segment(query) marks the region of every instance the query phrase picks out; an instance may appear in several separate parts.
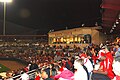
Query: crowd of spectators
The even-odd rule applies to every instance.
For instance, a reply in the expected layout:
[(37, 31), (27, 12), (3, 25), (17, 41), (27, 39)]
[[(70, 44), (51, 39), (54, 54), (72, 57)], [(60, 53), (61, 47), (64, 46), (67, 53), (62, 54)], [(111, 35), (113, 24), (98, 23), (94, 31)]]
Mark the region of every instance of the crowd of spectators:
[[(27, 62), (29, 64), (25, 68), (13, 71), (12, 70), (12, 74), (7, 76), (7, 78), (12, 80), (13, 77), (19, 75), (21, 75), (20, 79), (23, 80), (120, 80), (120, 72), (119, 68), (120, 64), (120, 45), (118, 42), (117, 44), (113, 44), (107, 45), (109, 44), (103, 44), (99, 45), (91, 44), (83, 48), (78, 47), (76, 46), (72, 47), (68, 46), (63, 47), (61, 46), (50, 46), (46, 44), (39, 44), (38, 46), (26, 47), (23, 50), (19, 49), (12, 51), (14, 52), (8, 53), (0, 53), (0, 57), (4, 57), (11, 58), (13, 57), (21, 59)], [(32, 70), (35, 70), (35, 73), (31, 76), (28, 75), (27, 72)]]

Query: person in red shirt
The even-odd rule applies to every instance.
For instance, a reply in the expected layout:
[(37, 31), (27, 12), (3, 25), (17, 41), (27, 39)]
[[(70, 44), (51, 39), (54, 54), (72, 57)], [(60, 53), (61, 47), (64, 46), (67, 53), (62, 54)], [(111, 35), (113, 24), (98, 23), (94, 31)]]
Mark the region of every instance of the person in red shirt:
[(105, 56), (108, 56), (106, 57), (112, 60), (113, 63), (113, 56), (110, 50), (111, 49), (106, 46), (105, 51)]
[(100, 62), (100, 68), (99, 69), (100, 73), (102, 73), (106, 75), (111, 79), (115, 78), (114, 77), (114, 74), (112, 70), (112, 60), (106, 57), (104, 61)]
[(105, 54), (104, 55), (100, 57), (100, 61), (101, 59), (99, 70), (95, 71), (92, 72), (96, 73), (103, 74), (108, 76), (111, 80), (112, 79), (114, 78), (114, 74), (112, 70), (113, 68), (112, 67), (113, 59), (112, 55), (107, 48), (106, 46), (105, 50)]

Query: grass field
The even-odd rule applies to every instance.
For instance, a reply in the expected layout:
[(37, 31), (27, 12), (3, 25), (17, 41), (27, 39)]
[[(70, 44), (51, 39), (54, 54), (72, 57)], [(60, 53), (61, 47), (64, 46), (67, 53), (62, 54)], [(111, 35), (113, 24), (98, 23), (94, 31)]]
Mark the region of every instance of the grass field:
[(0, 74), (1, 72), (5, 72), (9, 70), (10, 70), (10, 69), (1, 64), (0, 65)]

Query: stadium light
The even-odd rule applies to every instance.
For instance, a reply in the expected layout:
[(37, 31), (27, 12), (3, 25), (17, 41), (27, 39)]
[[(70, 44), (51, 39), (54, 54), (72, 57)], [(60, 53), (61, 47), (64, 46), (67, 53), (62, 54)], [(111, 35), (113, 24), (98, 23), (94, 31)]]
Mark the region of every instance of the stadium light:
[(0, 2), (3, 2), (4, 4), (4, 14), (3, 27), (3, 35), (7, 34), (6, 33), (6, 3), (9, 3), (13, 1), (11, 0), (0, 0)]
[(12, 2), (12, 0), (0, 0), (0, 2)]

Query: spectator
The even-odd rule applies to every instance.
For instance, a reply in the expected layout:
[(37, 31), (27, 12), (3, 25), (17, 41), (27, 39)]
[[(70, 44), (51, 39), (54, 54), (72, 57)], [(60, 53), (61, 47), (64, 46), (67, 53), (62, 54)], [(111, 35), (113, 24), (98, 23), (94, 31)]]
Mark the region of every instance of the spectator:
[(54, 65), (55, 64), (50, 64), (49, 68), (50, 66), (50, 77), (53, 78), (54, 78), (54, 77), (57, 73), (56, 69)]
[(97, 70), (92, 71), (95, 73), (93, 75), (94, 79), (92, 80), (95, 80), (95, 78), (103, 78), (101, 80), (107, 79), (108, 80), (113, 79), (114, 78), (114, 74), (112, 70), (112, 58), (111, 60), (110, 56), (111, 58), (110, 53), (106, 52), (109, 50), (105, 47), (105, 52), (108, 54), (104, 54), (100, 57), (100, 61), (101, 60), (99, 69), (96, 71)]
[(120, 45), (118, 43), (116, 46), (117, 51), (116, 49), (115, 56), (117, 56), (119, 55), (120, 57)]
[(29, 80), (29, 75), (28, 75), (26, 70), (24, 68), (21, 76), (20, 79), (21, 80)]
[(120, 80), (120, 67), (119, 69), (120, 65), (120, 56), (116, 56), (112, 66), (113, 66), (113, 70), (116, 76), (115, 76), (113, 80)]
[(29, 69), (30, 71), (36, 69), (38, 69), (38, 66), (35, 62), (34, 60), (33, 62), (30, 66)]
[(52, 80), (54, 79), (50, 78), (50, 69), (48, 68), (46, 69), (44, 69), (41, 75), (44, 80)]
[(89, 76), (88, 74), (89, 78), (90, 77), (92, 73), (93, 69), (93, 66), (90, 60), (88, 59), (86, 54), (80, 54), (80, 58), (83, 59), (84, 63), (82, 64), (87, 68)]
[(105, 52), (105, 47), (107, 46), (103, 46), (99, 52), (98, 53), (98, 59), (102, 56), (104, 56)]
[(41, 70), (38, 69), (36, 72), (36, 76), (34, 80), (40, 80), (41, 78)]
[(72, 71), (68, 70), (67, 68), (63, 68), (63, 71), (62, 71), (57, 75), (54, 77), (60, 80), (71, 80), (74, 75)]
[(73, 79), (76, 80), (88, 80), (87, 72), (85, 70), (81, 64), (81, 60), (79, 59), (77, 60), (75, 60), (74, 64), (74, 68), (77, 69), (77, 70), (74, 75)]

